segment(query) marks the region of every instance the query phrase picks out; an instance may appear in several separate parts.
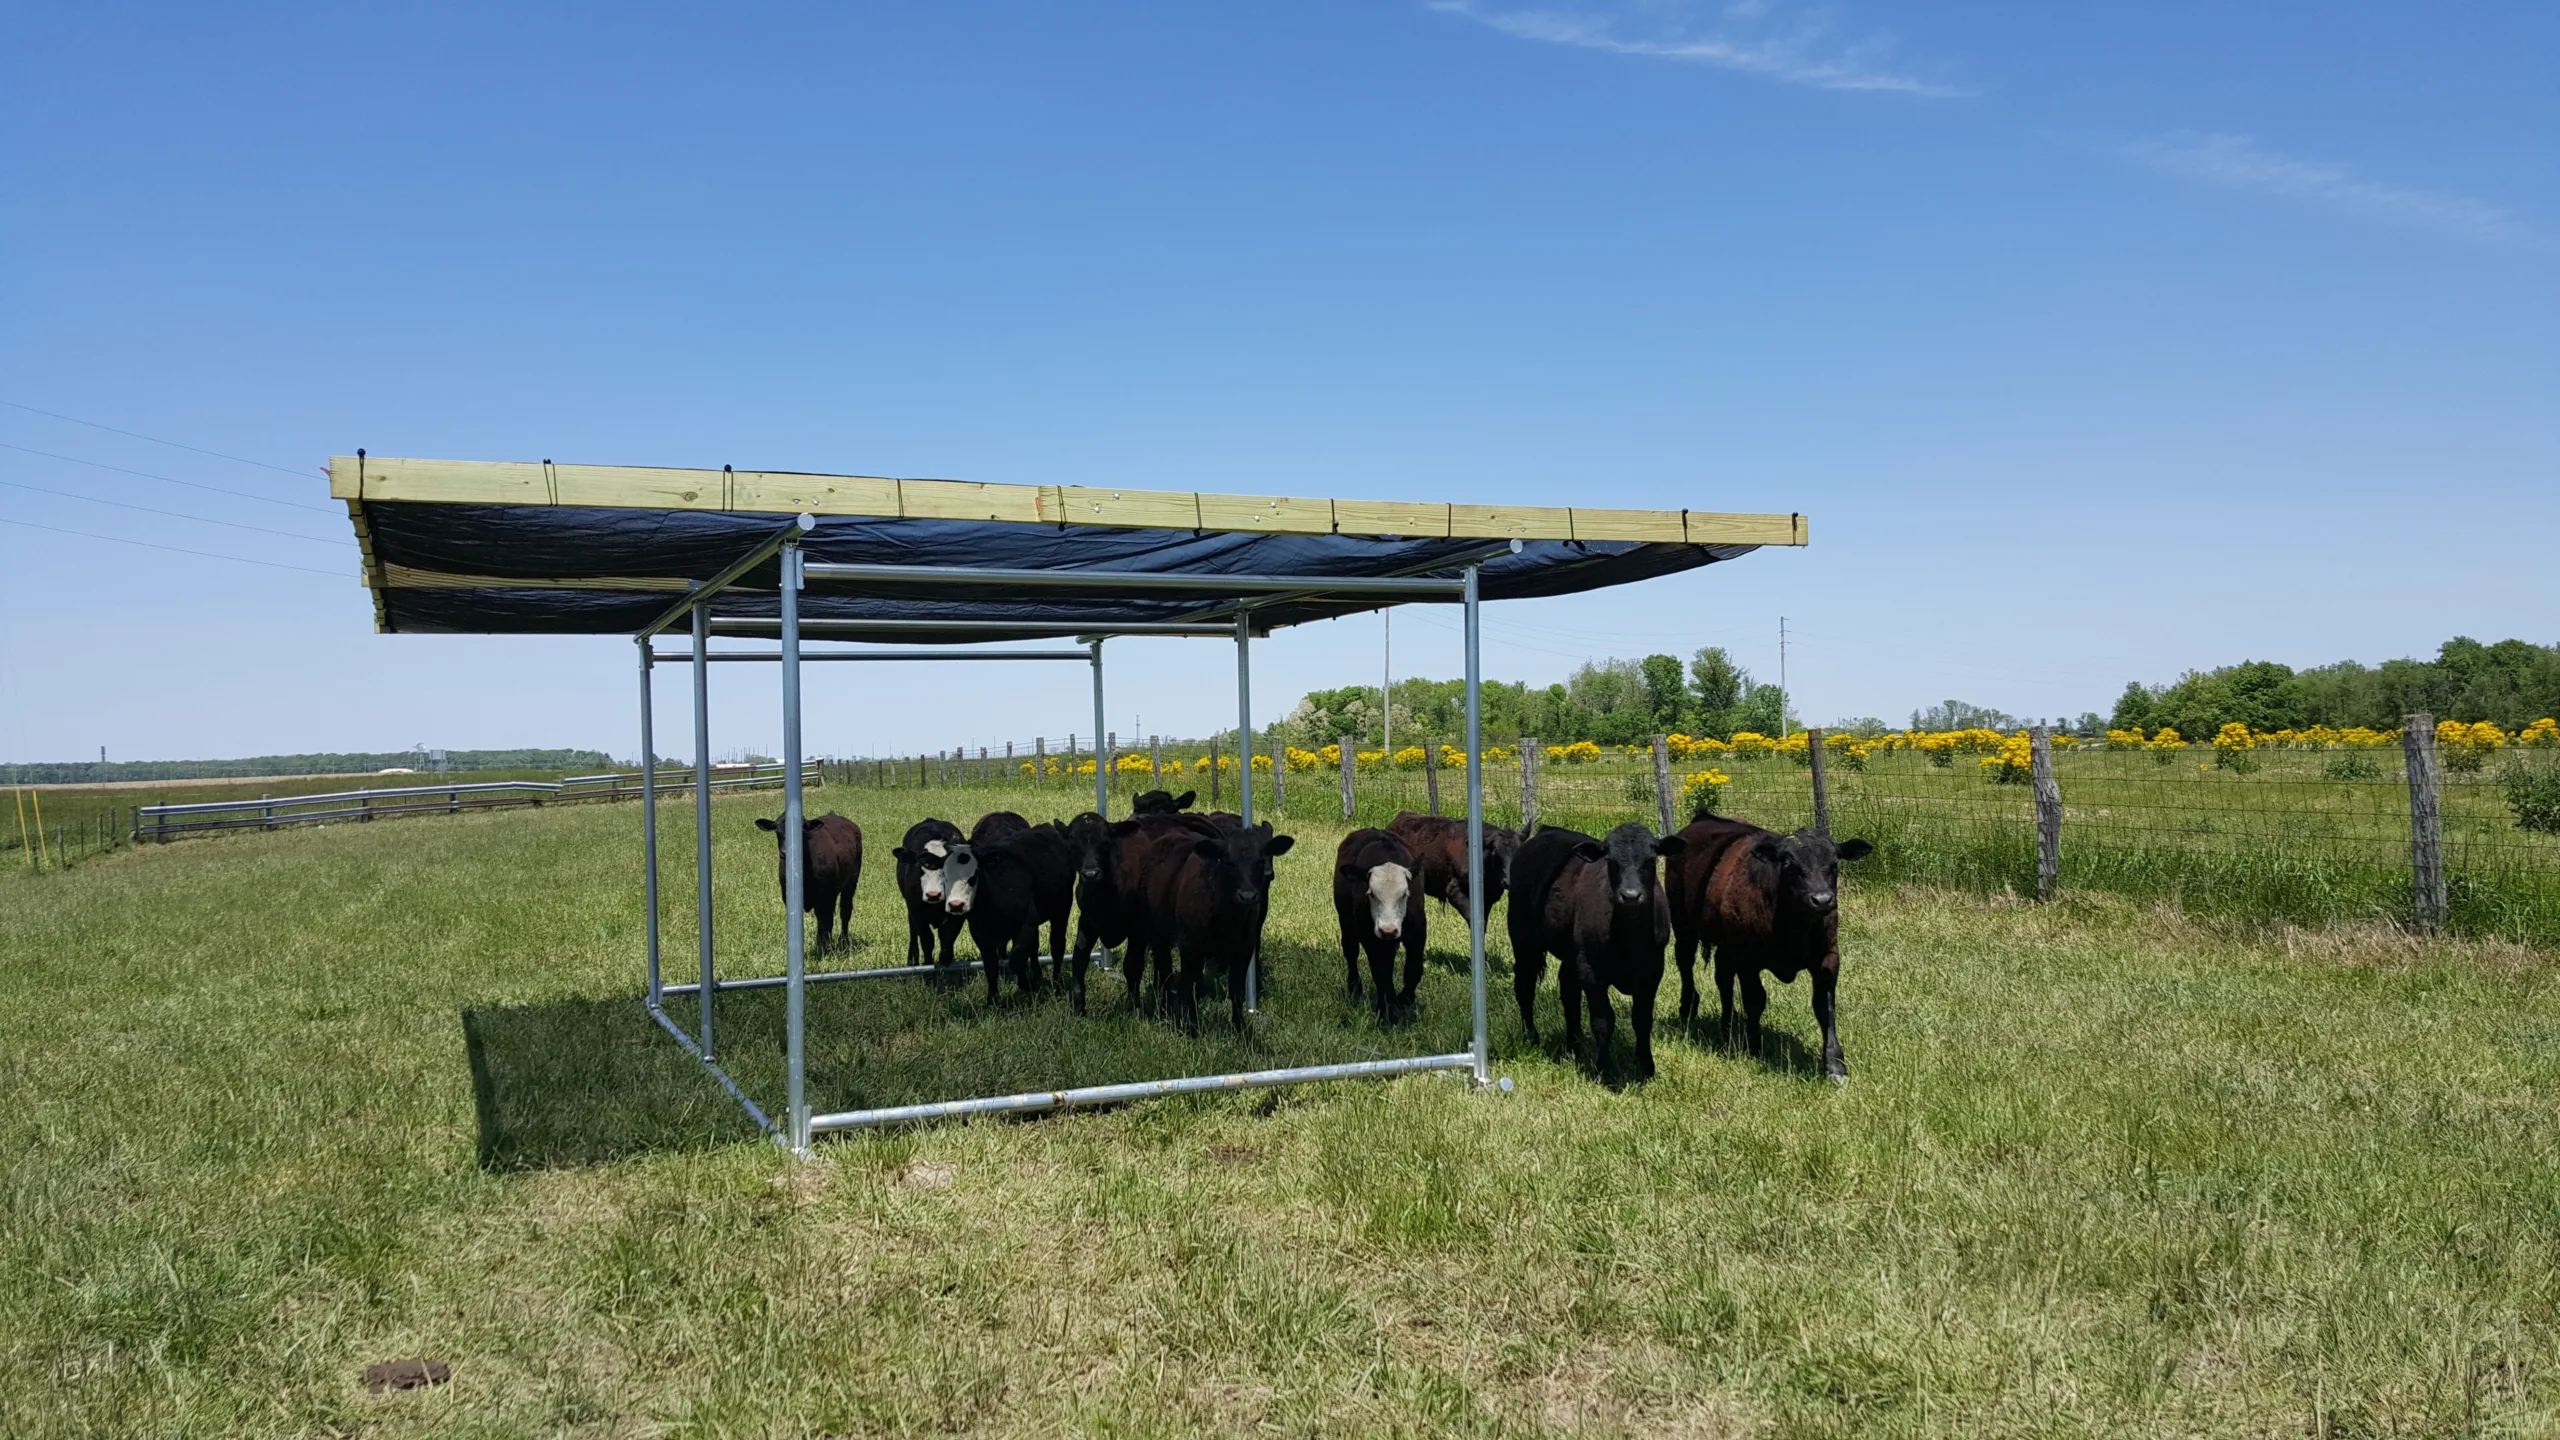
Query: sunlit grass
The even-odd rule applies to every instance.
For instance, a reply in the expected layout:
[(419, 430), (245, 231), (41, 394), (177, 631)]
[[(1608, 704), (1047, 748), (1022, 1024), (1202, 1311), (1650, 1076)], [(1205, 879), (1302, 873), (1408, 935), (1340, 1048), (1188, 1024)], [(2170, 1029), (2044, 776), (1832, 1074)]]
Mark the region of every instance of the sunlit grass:
[[(783, 1158), (641, 1012), (636, 806), (475, 815), (191, 841), (0, 883), (0, 1433), (15, 1435), (1189, 1433), (2553, 1434), (2560, 1289), (2560, 1012), (2547, 953), (2491, 942), (2414, 943), (2385, 928), (2221, 930), (2085, 892), (2051, 908), (1867, 884), (1850, 894), (1842, 1013), (1851, 1084), (1814, 1078), (1802, 986), (1779, 991), (1770, 1064), (1662, 1036), (1660, 1079), (1616, 1093), (1520, 1037), (1505, 984), (1494, 987), (1495, 1049), (1510, 1097), (1435, 1076), (845, 1137), (805, 1164)], [(1052, 1002), (878, 981), (816, 991), (813, 1084), (828, 1105), (1219, 1068), (1252, 1056), (1343, 1058), (1444, 1047), (1463, 1033), (1462, 928), (1440, 909), (1421, 1025), (1381, 1030), (1342, 998), (1323, 879), (1338, 826), (1293, 817), (1302, 852), (1282, 864), (1268, 1014), (1238, 1038), (1214, 1008), (1198, 1042), (1119, 1013), (1116, 977), (1082, 1025)], [(718, 800), (722, 963), (734, 975), (780, 968), (768, 796)], [(895, 964), (903, 935), (884, 855), (921, 802), (967, 819), (980, 795), (827, 789), (812, 798), (863, 820), (872, 849), (850, 965)], [(724, 1052), (760, 1098), (780, 1098), (770, 1000), (723, 1002)], [(669, 815), (667, 958), (674, 976), (691, 967), (689, 813)], [(364, 1394), (364, 1364), (406, 1354), (450, 1360), (452, 1384), (403, 1396)]]

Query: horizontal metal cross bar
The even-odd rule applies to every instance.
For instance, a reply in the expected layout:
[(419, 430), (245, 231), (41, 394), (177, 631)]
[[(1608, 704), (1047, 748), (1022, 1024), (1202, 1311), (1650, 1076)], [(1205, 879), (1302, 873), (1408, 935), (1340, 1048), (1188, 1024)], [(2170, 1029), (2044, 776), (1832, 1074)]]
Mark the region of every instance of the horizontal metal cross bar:
[[(804, 651), (798, 658), (804, 662), (890, 662), (915, 661), (966, 662), (993, 661), (1062, 661), (1089, 662), (1091, 657), (1088, 651), (1000, 651), (969, 653), (954, 653), (936, 650), (913, 650), (876, 652)], [(777, 652), (734, 652), (712, 651), (703, 656), (709, 662), (775, 662), (784, 658)], [(688, 664), (694, 659), (690, 652), (652, 652), (651, 662)]]
[[(963, 975), (983, 970), (983, 961), (956, 961), (949, 965), (903, 966), (809, 974), (804, 976), (804, 983), (812, 984), (833, 981)], [(736, 990), (780, 988), (788, 984), (788, 976), (760, 976), (715, 982), (715, 991), (723, 993)], [(662, 993), (668, 995), (699, 993), (699, 982), (664, 984)]]
[(1135, 1082), (814, 1115), (808, 1123), (812, 1134), (872, 1126), (959, 1117), (974, 1114), (1019, 1113), (1119, 1103), (1175, 1095), (1251, 1089), (1340, 1079), (1384, 1077), (1420, 1072), (1473, 1069), (1474, 1057), (1470, 1051), (1453, 1054)]
[(799, 537), (814, 527), (814, 517), (804, 514), (797, 517), (669, 607), (639, 633), (643, 640), (658, 633), (687, 616), (690, 610), (726, 589), (749, 571), (772, 557), (785, 544)]
[(1454, 598), (1463, 595), (1462, 578), (1242, 574), (1238, 575), (1092, 570), (1079, 571), (957, 566), (912, 566), (811, 562), (804, 567), (810, 581), (839, 581), (891, 586), (998, 586), (1021, 591), (1109, 592), (1217, 596), (1305, 593)]
[(698, 1044), (657, 1005), (643, 1000), (644, 1005), (652, 1017), (675, 1038), (685, 1051), (703, 1065), (741, 1106), (752, 1121), (769, 1135), (776, 1134), (776, 1126), (723, 1068), (713, 1061), (704, 1057)]
[[(986, 634), (987, 640), (942, 642), (952, 644), (981, 644), (1014, 638), (1156, 636), (1233, 639), (1233, 626), (1171, 621), (1106, 623), (1095, 621), (1032, 621), (893, 618), (869, 619), (802, 618), (799, 626), (804, 637), (829, 639), (904, 638), (919, 633)], [(771, 638), (779, 634), (779, 621), (759, 618), (713, 617), (710, 632), (723, 637)]]

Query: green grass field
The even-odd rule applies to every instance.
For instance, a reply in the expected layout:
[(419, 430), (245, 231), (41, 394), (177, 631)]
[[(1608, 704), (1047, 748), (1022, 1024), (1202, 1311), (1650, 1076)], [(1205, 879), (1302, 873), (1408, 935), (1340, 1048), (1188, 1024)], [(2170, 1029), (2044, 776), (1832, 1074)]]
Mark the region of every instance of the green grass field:
[[(0, 879), (0, 1434), (15, 1436), (1177, 1434), (2560, 1435), (2560, 1005), (2551, 952), (2489, 939), (2413, 942), (2386, 928), (2231, 927), (2086, 892), (2050, 907), (1872, 882), (1849, 892), (1841, 1005), (1851, 1083), (1818, 1081), (1802, 984), (1779, 991), (1768, 1064), (1659, 1035), (1660, 1078), (1616, 1093), (1522, 1037), (1498, 974), (1493, 1041), (1509, 1097), (1432, 1076), (842, 1137), (801, 1163), (775, 1151), (640, 1009), (637, 807), (593, 805), (193, 840)], [(1213, 1018), (1195, 1042), (1117, 1012), (1117, 979), (1099, 981), (1097, 1016), (898, 981), (814, 991), (812, 1083), (820, 1106), (1445, 1046), (1464, 1032), (1462, 976), (1436, 966), (1418, 1026), (1382, 1031), (1342, 1001), (1324, 880), (1338, 827), (1298, 818), (1273, 917), (1270, 1011), (1247, 1038)], [(769, 795), (719, 799), (721, 954), (731, 975), (780, 968)], [(967, 818), (979, 794), (827, 788), (812, 799), (863, 821), (872, 849), (852, 965), (896, 964), (903, 935), (885, 852), (923, 804)], [(763, 1100), (779, 1100), (774, 1007), (741, 998), (721, 1007), (725, 1054)], [(690, 965), (689, 814), (669, 815), (669, 968)], [(411, 1355), (450, 1361), (451, 1384), (374, 1397), (364, 1366)], [(1440, 911), (1434, 947), (1454, 963), (1464, 932)]]

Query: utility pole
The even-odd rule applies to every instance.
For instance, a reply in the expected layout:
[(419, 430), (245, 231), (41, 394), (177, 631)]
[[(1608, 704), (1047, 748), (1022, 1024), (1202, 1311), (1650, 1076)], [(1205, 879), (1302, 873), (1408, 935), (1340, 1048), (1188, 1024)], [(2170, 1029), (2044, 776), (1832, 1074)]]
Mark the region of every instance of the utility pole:
[(1786, 616), (1780, 615), (1779, 620), (1780, 679), (1779, 685), (1781, 706), (1781, 739), (1791, 732), (1787, 715), (1788, 709), (1787, 666), (1788, 637)]
[(1391, 608), (1382, 608), (1382, 750), (1388, 758), (1388, 763), (1392, 763), (1393, 749), (1391, 741), (1392, 681), (1391, 638)]

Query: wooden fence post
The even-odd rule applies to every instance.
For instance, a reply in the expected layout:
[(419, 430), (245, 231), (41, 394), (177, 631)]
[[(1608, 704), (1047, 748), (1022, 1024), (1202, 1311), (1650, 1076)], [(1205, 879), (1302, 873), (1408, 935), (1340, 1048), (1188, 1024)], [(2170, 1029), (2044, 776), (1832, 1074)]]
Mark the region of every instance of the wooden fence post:
[(1339, 746), (1341, 815), (1345, 823), (1353, 819), (1355, 806), (1354, 777), (1356, 762), (1356, 736), (1343, 736)]
[(1661, 834), (1666, 835), (1673, 833), (1676, 796), (1672, 789), (1667, 737), (1659, 734), (1652, 737), (1651, 756)]
[(2405, 716), (2403, 741), (2410, 800), (2414, 924), (2419, 931), (2432, 933), (2442, 928), (2449, 917), (2449, 897), (2442, 855), (2439, 771), (2434, 716), (2423, 712)]
[(1438, 744), (1427, 740), (1423, 744), (1427, 807), (1428, 813), (1435, 817), (1440, 816), (1439, 774), (1437, 758)]
[(1163, 751), (1161, 734), (1150, 735), (1150, 763), (1155, 788), (1164, 788), (1163, 774), (1164, 770)]
[(1521, 836), (1524, 840), (1535, 833), (1538, 821), (1538, 775), (1542, 754), (1541, 742), (1534, 736), (1523, 736), (1520, 741), (1521, 787)]
[(1221, 805), (1222, 787), (1222, 773), (1219, 763), (1219, 748), (1217, 742), (1213, 737), (1209, 746), (1210, 793), (1210, 805), (1213, 810)]
[(1829, 810), (1824, 729), (1812, 726), (1807, 732), (1813, 803), (1813, 823), (1817, 832), (1828, 839), (1831, 833)]
[(1045, 784), (1046, 768), (1045, 736), (1035, 737), (1033, 760), (1035, 783)]
[(1285, 775), (1287, 770), (1286, 745), (1271, 739), (1266, 731), (1266, 745), (1270, 749), (1273, 773), (1272, 802), (1273, 814), (1276, 819), (1281, 813), (1285, 804)]
[(2037, 899), (2050, 901), (2058, 891), (2060, 854), (2063, 813), (2061, 793), (2053, 771), (2050, 729), (2042, 725), (2030, 728), (2031, 772), (2037, 836)]

